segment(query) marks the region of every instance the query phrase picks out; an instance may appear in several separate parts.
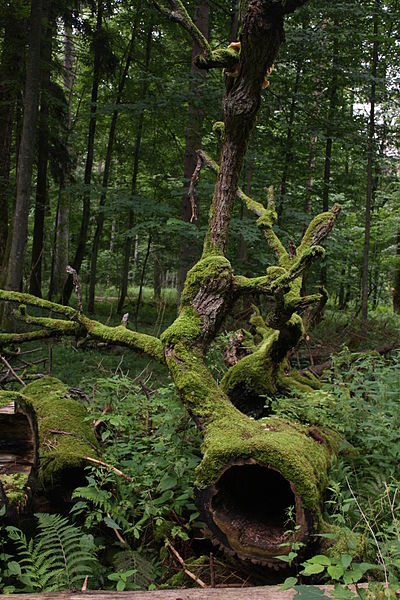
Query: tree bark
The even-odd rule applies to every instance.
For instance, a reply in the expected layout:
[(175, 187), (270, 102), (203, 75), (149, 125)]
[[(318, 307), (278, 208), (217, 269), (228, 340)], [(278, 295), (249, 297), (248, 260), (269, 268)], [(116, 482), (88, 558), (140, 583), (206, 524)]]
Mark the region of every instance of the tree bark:
[(237, 78), (231, 78), (223, 103), (225, 130), (218, 178), (213, 197), (210, 213), (209, 230), (206, 237), (203, 255), (208, 252), (225, 253), (229, 227), (240, 173), (249, 137), (253, 129), (260, 106), (261, 88), (267, 71), (271, 68), (283, 38), (283, 17), (279, 14), (281, 6), (276, 9), (271, 1), (264, 4), (260, 0), (256, 0), (242, 17), (241, 52), (239, 72)]
[(397, 232), (396, 245), (396, 253), (397, 263), (395, 267), (393, 279), (393, 310), (396, 314), (400, 314), (400, 227)]
[[(49, 301), (55, 296), (60, 301), (62, 297), (62, 293), (67, 277), (66, 269), (68, 265), (69, 231), (69, 218), (70, 204), (68, 195), (64, 192), (70, 177), (70, 164), (68, 170), (63, 173), (60, 181), (54, 233), (54, 238), (51, 273), (49, 289)], [(72, 27), (65, 23), (64, 26), (64, 53), (63, 76), (63, 85), (68, 101), (67, 129), (64, 142), (66, 147), (69, 148), (69, 140), (71, 124), (71, 117), (70, 113), (72, 96), (72, 91), (74, 80), (73, 66), (74, 58), (74, 47)]]
[[(181, 217), (183, 221), (188, 223), (193, 221), (192, 214), (192, 208), (188, 194), (188, 187), (197, 163), (197, 151), (201, 147), (202, 133), (202, 128), (204, 117), (204, 110), (199, 101), (199, 94), (207, 72), (198, 68), (194, 63), (196, 56), (200, 53), (200, 48), (197, 42), (193, 40), (192, 48), (189, 93), (191, 100), (188, 107), (188, 113), (185, 136), (184, 169), (184, 190), (181, 202)], [(194, 242), (181, 241), (179, 252), (179, 262), (177, 282), (177, 301), (179, 306), (181, 294), (188, 270), (198, 259), (200, 251)], [(209, 16), (209, 0), (195, 0), (193, 11), (193, 22), (205, 37), (208, 38)], [(197, 197), (195, 210), (196, 214), (196, 223), (199, 212), (199, 202)]]
[[(134, 220), (134, 210), (130, 207), (128, 219), (128, 232), (125, 239), (124, 248), (124, 257), (122, 278), (121, 291), (117, 309), (118, 313), (122, 313), (123, 307), (128, 289), (129, 272), (132, 244), (132, 235), (129, 231), (133, 228)], [(145, 112), (144, 108), (141, 108), (139, 114), (138, 125), (135, 144), (133, 169), (131, 187), (131, 196), (134, 197), (136, 193), (137, 179), (139, 168), (140, 149), (142, 136)], [(150, 62), (151, 48), (153, 25), (151, 24), (147, 32), (146, 49), (146, 53), (144, 69), (144, 81), (143, 81), (141, 97), (144, 101), (147, 95), (148, 85), (147, 78)]]
[(370, 109), (368, 133), (367, 168), (367, 183), (365, 213), (364, 240), (364, 246), (362, 272), (361, 292), (362, 298), (362, 330), (366, 332), (368, 312), (369, 278), (369, 261), (370, 239), (371, 217), (371, 207), (373, 196), (373, 174), (374, 152), (375, 118), (376, 88), (376, 81), (379, 57), (378, 22), (379, 17), (378, 12), (380, 5), (380, 0), (376, 0), (375, 7), (373, 25), (373, 42), (371, 68), (371, 83), (369, 103), (370, 103)]
[(100, 210), (96, 216), (96, 227), (92, 246), (90, 275), (88, 305), (88, 312), (94, 312), (95, 291), (98, 255), (105, 217), (103, 209), (106, 202), (107, 194), (107, 189), (109, 180), (113, 148), (117, 123), (119, 112), (119, 106), (122, 100), (122, 96), (133, 55), (136, 38), (136, 31), (140, 15), (139, 10), (136, 16), (134, 28), (127, 52), (127, 59), (121, 77), (119, 84), (115, 103), (116, 107), (113, 112), (109, 133), (103, 175), (102, 188), (99, 205)]
[(49, 114), (48, 99), (50, 80), (52, 49), (52, 39), (54, 24), (52, 20), (52, 9), (50, 4), (45, 0), (43, 0), (43, 13), (47, 21), (47, 26), (42, 29), (42, 59), (41, 88), (38, 149), (36, 198), (31, 263), (30, 284), (29, 289), (30, 293), (41, 298), (42, 293), (41, 289), (42, 283), (42, 265), (44, 238), (44, 228), (45, 210), (47, 202), (47, 176), (49, 152)]
[[(87, 151), (84, 179), (83, 207), (81, 224), (77, 246), (72, 266), (78, 274), (80, 270), (85, 253), (89, 226), (91, 197), (91, 183), (94, 154), (94, 146), (96, 126), (96, 120), (98, 92), (100, 80), (100, 71), (101, 49), (99, 44), (95, 42), (94, 49), (93, 72), (90, 115), (88, 134)], [(98, 0), (95, 39), (99, 38), (102, 26), (103, 10), (103, 0)], [(68, 304), (73, 288), (73, 281), (71, 275), (69, 275), (64, 286), (63, 293), (63, 303)]]
[[(332, 137), (333, 123), (336, 111), (336, 105), (338, 81), (337, 64), (339, 50), (338, 37), (336, 34), (333, 39), (332, 60), (332, 75), (329, 87), (328, 98), (329, 96), (329, 105), (327, 119), (325, 155), (324, 168), (323, 188), (322, 195), (322, 210), (325, 211), (329, 210), (329, 198), (331, 182), (332, 151), (333, 141)], [(321, 269), (321, 284), (325, 287), (327, 284), (327, 266), (325, 263)], [(333, 23), (336, 30), (339, 27), (336, 18)]]
[(42, 5), (41, 0), (32, 0), (30, 18), (29, 45), (24, 97), (24, 110), (21, 141), (20, 145), (17, 172), (16, 191), (16, 200), (11, 231), (11, 242), (5, 282), (6, 289), (13, 290), (21, 290), (28, 229), (28, 218), (35, 146), (36, 127), (40, 90), (40, 57)]
[(9, 182), (11, 149), (14, 112), (19, 90), (22, 86), (22, 71), (24, 60), (26, 25), (25, 19), (17, 18), (10, 6), (3, 16), (4, 20), (4, 35), (0, 69), (0, 129), (1, 133), (0, 154), (0, 276), (1, 274), (8, 236), (9, 206), (10, 195)]

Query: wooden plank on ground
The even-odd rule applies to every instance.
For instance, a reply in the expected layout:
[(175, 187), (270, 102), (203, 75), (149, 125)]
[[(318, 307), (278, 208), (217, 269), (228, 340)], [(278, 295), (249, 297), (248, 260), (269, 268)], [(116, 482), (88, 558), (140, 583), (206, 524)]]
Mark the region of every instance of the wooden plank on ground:
[[(283, 592), (278, 586), (258, 587), (224, 588), (185, 589), (169, 590), (114, 592), (98, 591), (33, 594), (16, 594), (1, 596), (5, 600), (120, 600), (291, 600), (296, 597), (296, 592), (292, 589)], [(314, 599), (316, 590), (321, 590), (321, 598), (333, 598), (329, 592), (334, 586), (301, 586), (304, 599), (308, 596), (304, 593), (307, 589)]]

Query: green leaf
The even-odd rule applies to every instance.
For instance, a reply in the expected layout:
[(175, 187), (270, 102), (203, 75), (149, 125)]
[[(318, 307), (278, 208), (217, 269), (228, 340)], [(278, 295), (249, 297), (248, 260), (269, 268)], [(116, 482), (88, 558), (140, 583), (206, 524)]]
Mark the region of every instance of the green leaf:
[(126, 582), (122, 580), (119, 580), (116, 587), (119, 592), (123, 591), (125, 590)]
[(159, 491), (163, 492), (169, 490), (173, 488), (177, 485), (177, 481), (176, 477), (171, 476), (167, 474), (161, 480), (158, 486)]
[(21, 574), (21, 568), (19, 563), (15, 561), (12, 561), (8, 563), (8, 569), (10, 574), (20, 576)]
[(115, 521), (111, 518), (107, 516), (106, 515), (103, 519), (104, 523), (109, 527), (113, 529), (119, 530), (121, 529)]
[(331, 561), (330, 558), (324, 555), (316, 555), (312, 557), (306, 562), (313, 564), (318, 564), (322, 565), (327, 566), (331, 565)]
[(290, 559), (288, 555), (279, 555), (274, 558), (276, 558), (284, 562), (290, 562), (291, 559)]
[(282, 590), (287, 590), (295, 586), (297, 582), (297, 578), (295, 577), (288, 577), (281, 586), (280, 586)]
[(330, 577), (334, 580), (338, 580), (343, 576), (344, 572), (344, 567), (341, 565), (332, 565), (328, 567), (327, 571)]
[(305, 568), (300, 573), (306, 576), (309, 576), (321, 573), (325, 570), (325, 566), (319, 564), (303, 563), (305, 564)]
[(353, 559), (352, 555), (344, 554), (342, 555), (341, 556), (341, 562), (345, 570), (346, 569), (347, 569), (351, 563)]

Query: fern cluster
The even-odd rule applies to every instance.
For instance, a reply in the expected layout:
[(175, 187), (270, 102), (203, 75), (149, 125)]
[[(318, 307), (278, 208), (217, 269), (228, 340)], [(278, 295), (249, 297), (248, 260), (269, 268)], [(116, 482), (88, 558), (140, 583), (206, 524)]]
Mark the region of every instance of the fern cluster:
[(39, 533), (29, 541), (21, 530), (15, 527), (7, 527), (8, 534), (15, 544), (18, 551), (18, 561), (12, 561), (12, 575), (25, 586), (22, 591), (29, 592), (48, 592), (66, 590), (80, 589), (86, 577), (91, 577), (96, 561), (94, 542), (91, 535), (84, 534), (80, 528), (69, 523), (67, 519), (59, 515), (37, 513)]

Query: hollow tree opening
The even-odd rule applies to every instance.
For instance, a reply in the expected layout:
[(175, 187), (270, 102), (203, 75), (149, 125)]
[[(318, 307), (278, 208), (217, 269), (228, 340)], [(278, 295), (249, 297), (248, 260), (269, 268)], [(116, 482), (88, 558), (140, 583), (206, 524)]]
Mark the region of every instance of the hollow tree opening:
[(275, 557), (290, 551), (291, 542), (306, 541), (313, 527), (313, 518), (309, 510), (305, 508), (294, 484), (277, 469), (252, 459), (232, 461), (223, 469), (213, 485), (203, 492), (197, 491), (197, 502), (215, 541), (219, 543), (226, 549), (234, 552), (239, 558), (267, 565), (274, 568), (283, 568), (286, 564)]
[(32, 485), (36, 475), (38, 456), (38, 439), (36, 418), (32, 409), (19, 394), (11, 392), (10, 394), (4, 393), (0, 397), (0, 484), (2, 488), (2, 496), (0, 500), (0, 504), (5, 504), (7, 509), (7, 516), (11, 517), (25, 508), (30, 498)]
[(13, 412), (6, 413), (4, 408), (0, 409), (0, 427), (1, 431), (0, 446), (0, 473), (8, 474), (13, 473), (30, 471), (35, 461), (35, 442), (31, 426), (25, 414), (15, 414), (13, 405), (8, 408)]
[(221, 529), (228, 535), (232, 527), (236, 530), (235, 534), (244, 546), (251, 545), (257, 540), (259, 545), (266, 547), (279, 544), (287, 539), (288, 515), (290, 511), (295, 512), (295, 496), (288, 481), (278, 471), (256, 464), (244, 464), (230, 466), (222, 475), (216, 484), (216, 492), (212, 499), (212, 509), (214, 513), (214, 519)]

